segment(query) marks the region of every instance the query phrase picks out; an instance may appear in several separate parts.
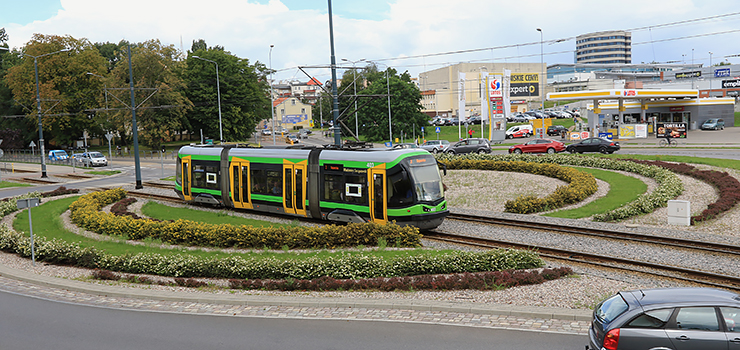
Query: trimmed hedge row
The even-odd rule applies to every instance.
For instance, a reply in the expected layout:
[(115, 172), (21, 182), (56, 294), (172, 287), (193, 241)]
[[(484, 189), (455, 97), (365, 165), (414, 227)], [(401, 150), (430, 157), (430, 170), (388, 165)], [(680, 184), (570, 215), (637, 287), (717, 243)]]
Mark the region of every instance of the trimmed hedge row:
[(473, 169), (528, 173), (560, 179), (570, 184), (566, 186), (558, 186), (554, 192), (542, 198), (534, 196), (520, 196), (514, 200), (506, 201), (505, 206), (505, 211), (515, 213), (526, 214), (550, 210), (581, 201), (597, 191), (597, 184), (593, 175), (575, 169), (552, 164), (547, 164), (519, 161), (502, 161), (454, 158), (445, 162), (448, 169)]
[[(204, 258), (180, 254), (169, 256), (146, 253), (113, 256), (91, 247), (82, 248), (76, 243), (70, 243), (56, 239), (48, 240), (42, 237), (35, 237), (35, 254), (38, 261), (128, 273), (180, 277), (226, 278), (243, 279), (313, 279), (327, 276), (338, 279), (346, 279), (407, 276), (430, 274), (441, 274), (526, 269), (541, 267), (545, 264), (534, 251), (494, 250), (482, 252), (454, 252), (443, 255), (399, 256), (389, 260), (381, 257), (353, 254), (343, 254), (339, 257), (321, 258), (310, 258), (303, 260), (271, 258), (261, 259), (234, 256), (223, 258)], [(17, 254), (23, 257), (31, 257), (30, 238), (3, 225), (0, 228), (0, 250)]]
[(158, 239), (169, 244), (210, 247), (260, 248), (281, 249), (285, 247), (292, 249), (319, 248), (332, 249), (340, 247), (377, 246), (380, 238), (384, 239), (388, 246), (407, 247), (418, 247), (422, 236), (417, 228), (392, 224), (383, 225), (372, 223), (351, 223), (343, 226), (327, 225), (320, 227), (256, 227), (244, 225), (239, 226), (228, 224), (215, 225), (184, 220), (168, 221), (159, 221), (133, 218), (129, 216), (119, 216), (99, 211), (106, 205), (111, 204), (125, 197), (125, 191), (119, 188), (102, 192), (96, 192), (84, 195), (70, 206), (72, 221), (79, 226), (95, 233), (125, 237), (138, 240), (150, 237)]
[(676, 174), (666, 169), (660, 167), (613, 159), (564, 154), (548, 155), (501, 155), (479, 154), (471, 154), (458, 156), (436, 155), (437, 159), (445, 164), (458, 159), (506, 161), (510, 162), (521, 161), (536, 163), (549, 163), (562, 165), (579, 166), (623, 171), (630, 172), (654, 179), (659, 185), (653, 192), (642, 195), (632, 202), (606, 213), (598, 214), (593, 217), (593, 221), (617, 221), (643, 214), (649, 213), (660, 207), (665, 207), (668, 200), (675, 198), (683, 192), (683, 184)]

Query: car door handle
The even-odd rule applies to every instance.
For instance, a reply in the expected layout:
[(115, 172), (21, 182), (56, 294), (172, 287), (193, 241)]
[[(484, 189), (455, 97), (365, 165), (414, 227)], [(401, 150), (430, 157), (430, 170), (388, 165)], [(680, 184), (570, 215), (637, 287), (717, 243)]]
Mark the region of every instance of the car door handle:
[(740, 337), (737, 337), (731, 340), (730, 341), (730, 342), (735, 343), (740, 343)]
[(691, 338), (685, 335), (682, 335), (678, 337), (675, 339), (682, 341), (687, 341), (691, 339)]

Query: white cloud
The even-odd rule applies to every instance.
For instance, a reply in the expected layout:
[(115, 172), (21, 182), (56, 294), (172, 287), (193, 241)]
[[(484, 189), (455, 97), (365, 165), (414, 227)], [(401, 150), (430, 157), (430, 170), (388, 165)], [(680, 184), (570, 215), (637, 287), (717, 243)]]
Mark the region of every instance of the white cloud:
[[(334, 25), (336, 59), (380, 59), (539, 42), (540, 36), (535, 28), (542, 27), (545, 40), (571, 37), (594, 31), (635, 28), (734, 12), (736, 2), (732, 0), (623, 0), (618, 2), (598, 0), (528, 0), (506, 1), (474, 0), (396, 0), (379, 11), (388, 11), (376, 20), (351, 19), (335, 12)], [(49, 19), (22, 25), (6, 25), (11, 47), (21, 47), (36, 33), (66, 35), (98, 42), (117, 42), (123, 39), (135, 42), (154, 39), (180, 47), (181, 37), (184, 50), (189, 49), (193, 40), (204, 39), (210, 45), (220, 45), (238, 56), (267, 64), (270, 44), (274, 45), (272, 66), (281, 69), (303, 65), (328, 65), (330, 57), (326, 2), (317, 1), (315, 10), (291, 10), (278, 0), (262, 4), (241, 0), (212, 0), (207, 2), (191, 0), (132, 0), (112, 6), (109, 2), (94, 0), (61, 0), (62, 10)], [(634, 62), (678, 60), (695, 48), (697, 61), (711, 50), (718, 56), (738, 53), (739, 33), (638, 45), (633, 48)], [(388, 62), (401, 71), (408, 69), (415, 75), (422, 70), (435, 68), (440, 64), (508, 57), (525, 62), (539, 61), (539, 44), (511, 49), (393, 61)], [(712, 21), (633, 32), (633, 42), (647, 42), (738, 28), (739, 15)], [(547, 56), (546, 63), (572, 63), (573, 40), (544, 47), (546, 52), (571, 51), (564, 54)], [(306, 78), (293, 68), (280, 73), (277, 78)], [(312, 69), (311, 74), (322, 74), (321, 81), (328, 79), (328, 73)]]

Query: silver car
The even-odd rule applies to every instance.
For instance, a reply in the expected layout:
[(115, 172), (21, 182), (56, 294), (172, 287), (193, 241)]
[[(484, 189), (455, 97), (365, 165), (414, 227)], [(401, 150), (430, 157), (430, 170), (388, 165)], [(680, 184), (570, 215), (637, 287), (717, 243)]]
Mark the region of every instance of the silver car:
[(446, 151), (450, 144), (450, 142), (446, 140), (428, 140), (421, 145), (420, 148), (424, 149), (430, 152), (435, 154), (438, 153), (443, 153)]
[(664, 289), (650, 289), (621, 292), (603, 301), (595, 307), (591, 326), (589, 330), (589, 343), (586, 350), (626, 350), (652, 349), (669, 350), (700, 349), (704, 350), (723, 349), (740, 349), (740, 295), (727, 291), (708, 288), (668, 288)]
[(103, 166), (107, 166), (108, 162), (106, 157), (100, 152), (87, 152), (80, 155), (79, 160), (84, 166), (88, 167)]

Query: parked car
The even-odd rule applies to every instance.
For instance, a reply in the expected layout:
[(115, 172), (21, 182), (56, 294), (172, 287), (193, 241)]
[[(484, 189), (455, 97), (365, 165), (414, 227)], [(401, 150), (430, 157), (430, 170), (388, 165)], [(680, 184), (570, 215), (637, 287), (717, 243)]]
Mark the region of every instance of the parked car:
[(307, 139), (308, 137), (308, 135), (312, 134), (312, 131), (309, 129), (300, 129), (297, 136), (298, 136), (299, 139)]
[(84, 166), (88, 167), (103, 166), (107, 166), (108, 164), (107, 158), (100, 152), (86, 152), (78, 155), (75, 159)]
[(268, 136), (273, 134), (272, 133), (271, 129), (264, 128), (266, 129), (262, 129), (262, 135)]
[(517, 154), (528, 153), (544, 153), (553, 154), (558, 152), (562, 152), (565, 150), (565, 146), (563, 142), (557, 141), (550, 139), (535, 139), (525, 143), (509, 147), (509, 153)]
[(458, 125), (459, 124), (459, 120), (458, 117), (451, 117), (453, 118), (448, 118), (445, 125), (450, 125), (450, 126), (454, 125)]
[(416, 148), (420, 148), (414, 143), (396, 143), (398, 144), (394, 144), (393, 147), (395, 149), (399, 149)]
[(448, 118), (440, 117), (435, 117), (432, 121), (432, 125), (439, 126), (449, 125), (448, 124)]
[(68, 159), (69, 157), (65, 150), (51, 150), (48, 155), (48, 159), (51, 161), (63, 161)]
[(592, 137), (593, 138), (588, 138), (576, 143), (571, 144), (566, 147), (566, 151), (572, 153), (595, 152), (608, 153), (610, 154), (620, 149), (620, 146), (618, 142), (610, 140), (604, 138)]
[(292, 145), (293, 144), (298, 143), (300, 142), (297, 135), (293, 134), (288, 134), (285, 139), (285, 142)]
[(447, 154), (454, 154), (477, 153), (491, 153), (491, 149), (487, 139), (479, 138), (468, 138), (457, 142), (454, 144), (450, 145), (446, 151)]
[(450, 142), (446, 140), (428, 140), (421, 145), (420, 148), (424, 149), (434, 154), (446, 151), (450, 144)]
[(563, 132), (567, 132), (567, 129), (562, 125), (552, 125), (547, 128), (546, 132), (548, 136), (558, 136), (562, 135)]
[(725, 123), (723, 119), (712, 118), (707, 120), (701, 125), (701, 129), (704, 130), (723, 130), (724, 128)]
[(482, 118), (481, 120), (481, 116), (471, 116), (466, 120), (466, 124), (474, 124), (478, 125), (481, 124)]
[(510, 139), (524, 137), (528, 137), (533, 134), (533, 127), (529, 124), (525, 124), (523, 125), (519, 125), (510, 127), (505, 133), (505, 138)]
[(507, 118), (507, 122), (518, 123), (524, 123), (528, 122), (529, 119), (525, 117), (526, 116), (522, 113), (516, 113), (511, 115)]
[(708, 288), (665, 288), (661, 289), (646, 289), (620, 292), (599, 303), (594, 309), (589, 334), (587, 350), (659, 349), (663, 350), (680, 349), (734, 349), (740, 341), (740, 298), (738, 294), (723, 290)]

